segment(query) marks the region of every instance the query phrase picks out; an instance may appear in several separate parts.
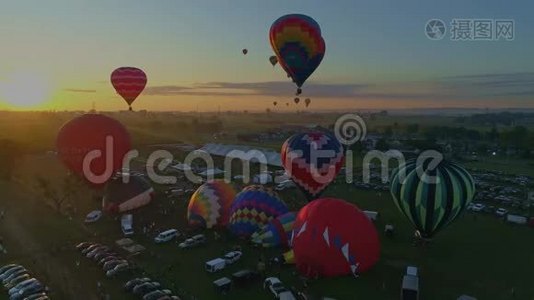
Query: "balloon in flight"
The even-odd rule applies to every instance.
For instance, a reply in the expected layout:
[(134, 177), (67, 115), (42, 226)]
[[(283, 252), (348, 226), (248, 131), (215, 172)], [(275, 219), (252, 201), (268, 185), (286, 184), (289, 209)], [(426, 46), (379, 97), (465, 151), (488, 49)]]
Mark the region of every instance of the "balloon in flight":
[(302, 92), (301, 87), (320, 64), (325, 54), (325, 43), (321, 34), (321, 30), (317, 22), (308, 16), (300, 14), (290, 14), (281, 17), (272, 24), (269, 35), (271, 45), (280, 65), (297, 86), (297, 96)]
[(111, 74), (110, 80), (117, 93), (125, 100), (129, 107), (129, 110), (133, 110), (132, 109), (131, 105), (142, 92), (147, 84), (147, 77), (145, 73), (141, 69), (133, 67), (121, 67), (114, 70)]

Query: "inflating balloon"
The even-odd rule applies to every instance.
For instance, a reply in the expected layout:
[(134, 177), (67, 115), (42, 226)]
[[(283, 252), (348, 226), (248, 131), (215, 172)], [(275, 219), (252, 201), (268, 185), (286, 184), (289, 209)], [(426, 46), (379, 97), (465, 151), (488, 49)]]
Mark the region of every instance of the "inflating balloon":
[(274, 247), (279, 246), (286, 247), (289, 245), (289, 241), (293, 227), (294, 222), (297, 214), (293, 212), (289, 212), (274, 219), (261, 229), (253, 234), (251, 238), (252, 242), (263, 246), (264, 247)]
[(141, 94), (145, 87), (147, 82), (147, 77), (145, 73), (140, 69), (133, 67), (121, 67), (114, 70), (111, 74), (111, 82), (117, 93), (126, 101), (129, 106), (129, 110), (132, 110), (131, 104), (135, 101), (137, 97)]
[(286, 140), (281, 149), (281, 161), (286, 171), (305, 194), (309, 202), (318, 197), (323, 190), (333, 181), (340, 170), (344, 162), (344, 158), (343, 147), (335, 137), (328, 133), (314, 132), (296, 134)]
[(442, 159), (437, 166), (431, 166), (431, 160), (419, 162), (415, 159), (406, 162), (397, 168), (392, 174), (391, 191), (395, 204), (414, 226), (420, 236), (425, 239), (430, 239), (438, 232), (458, 218), (472, 200), (475, 193), (475, 184), (471, 175), (463, 168), (457, 164)]
[(248, 50), (247, 49), (243, 49), (242, 52), (245, 56), (248, 52)]
[(230, 212), (229, 227), (231, 232), (240, 237), (247, 238), (275, 218), (289, 211), (286, 205), (273, 190), (256, 185), (252, 185), (244, 188), (236, 197), (231, 206)]
[(127, 182), (124, 182), (122, 176), (116, 176), (107, 184), (102, 202), (103, 210), (108, 213), (121, 213), (135, 209), (146, 205), (150, 203), (154, 196), (154, 190), (147, 180), (139, 176), (130, 176)]
[(101, 114), (85, 114), (74, 119), (65, 124), (60, 130), (57, 137), (56, 144), (57, 150), (60, 158), (70, 171), (80, 176), (95, 186), (100, 186), (108, 181), (114, 174), (118, 170), (122, 168), (123, 160), (124, 156), (130, 151), (131, 146), (130, 137), (124, 126), (116, 120)]
[(271, 56), (270, 55), (269, 60), (273, 67), (278, 63), (278, 60), (276, 56)]
[(222, 180), (215, 180), (211, 182), (208, 182), (199, 187), (191, 197), (188, 207), (187, 215), (188, 223), (193, 226), (208, 228), (208, 229), (217, 226), (226, 226), (228, 222), (231, 205), (236, 195), (236, 192), (232, 185), (226, 183)]
[(378, 262), (380, 254), (380, 245), (377, 232), (373, 224), (363, 212), (355, 205), (339, 199), (331, 198), (322, 198), (309, 203), (300, 210), (294, 224), (291, 243), (293, 249), (296, 266), (299, 272), (304, 275), (312, 278), (317, 276), (328, 277), (363, 273)]
[(271, 45), (281, 66), (297, 86), (297, 96), (302, 92), (301, 88), (304, 83), (320, 64), (325, 54), (325, 43), (321, 35), (321, 31), (317, 22), (308, 16), (300, 14), (291, 14), (280, 17), (272, 24), (269, 35)]

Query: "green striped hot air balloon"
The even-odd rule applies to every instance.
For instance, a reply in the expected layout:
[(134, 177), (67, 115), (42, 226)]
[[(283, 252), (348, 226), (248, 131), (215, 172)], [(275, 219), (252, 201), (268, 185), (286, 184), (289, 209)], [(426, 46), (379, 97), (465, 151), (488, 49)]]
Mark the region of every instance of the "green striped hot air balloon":
[(455, 220), (472, 200), (475, 193), (475, 186), (473, 178), (464, 168), (453, 162), (442, 160), (435, 167), (431, 167), (429, 160), (420, 162), (414, 159), (402, 164), (393, 172), (391, 182), (391, 194), (396, 205), (414, 226), (422, 238), (429, 239), (446, 226)]

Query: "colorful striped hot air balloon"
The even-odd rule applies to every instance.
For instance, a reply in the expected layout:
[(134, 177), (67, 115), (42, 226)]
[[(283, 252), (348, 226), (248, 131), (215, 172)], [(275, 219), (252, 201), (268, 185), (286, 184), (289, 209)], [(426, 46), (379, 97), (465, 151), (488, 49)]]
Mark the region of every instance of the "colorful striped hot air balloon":
[(463, 168), (457, 164), (442, 159), (436, 167), (431, 167), (429, 160), (419, 162), (415, 159), (407, 162), (396, 169), (392, 175), (391, 184), (391, 194), (396, 205), (414, 226), (421, 237), (427, 239), (432, 238), (436, 233), (455, 220), (472, 200), (475, 193), (475, 184), (471, 175)]
[(114, 70), (111, 74), (111, 82), (117, 93), (126, 101), (129, 106), (129, 110), (132, 110), (131, 105), (142, 92), (146, 86), (147, 80), (147, 76), (141, 69), (133, 67), (121, 67)]
[(275, 218), (288, 212), (286, 204), (278, 197), (277, 193), (270, 189), (257, 185), (252, 185), (244, 188), (236, 197), (231, 207), (230, 212), (229, 228), (231, 232), (240, 237), (247, 238)]
[(229, 218), (230, 208), (236, 194), (234, 187), (226, 183), (222, 180), (216, 180), (211, 182), (208, 182), (199, 187), (191, 197), (188, 207), (187, 215), (188, 223), (193, 226), (198, 226), (206, 228), (211, 228), (215, 226), (226, 226)]
[(251, 238), (254, 243), (262, 245), (264, 247), (271, 247), (280, 246), (287, 247), (289, 243), (288, 242), (290, 238), (296, 216), (296, 213), (292, 212), (289, 212), (274, 219), (268, 224), (260, 230), (254, 233)]
[(310, 17), (302, 14), (290, 14), (281, 17), (272, 24), (269, 35), (271, 45), (280, 65), (293, 80), (293, 82), (298, 86), (297, 95), (301, 93), (301, 88), (304, 83), (320, 64), (325, 54), (325, 43), (318, 23)]

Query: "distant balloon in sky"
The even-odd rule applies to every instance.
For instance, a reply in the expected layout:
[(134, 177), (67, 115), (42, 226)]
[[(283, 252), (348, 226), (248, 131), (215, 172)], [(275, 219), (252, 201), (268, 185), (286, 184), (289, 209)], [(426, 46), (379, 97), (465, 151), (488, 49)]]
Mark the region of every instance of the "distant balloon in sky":
[(129, 110), (132, 110), (131, 105), (142, 92), (146, 86), (147, 80), (147, 76), (141, 69), (133, 67), (121, 67), (114, 70), (111, 74), (111, 82), (117, 93), (126, 101), (129, 106)]
[(114, 119), (100, 114), (85, 114), (74, 119), (66, 123), (60, 130), (57, 137), (56, 144), (58, 154), (61, 160), (71, 172), (83, 178), (95, 187), (99, 187), (106, 183), (113, 175), (116, 171), (122, 168), (124, 156), (131, 150), (131, 142), (129, 134), (125, 127), (121, 123)]
[(248, 52), (248, 50), (247, 49), (243, 49), (242, 52), (245, 56)]
[(277, 101), (274, 101), (273, 104), (275, 106), (278, 104)]
[(290, 103), (286, 102), (286, 106), (289, 106), (289, 104)]
[(294, 97), (294, 100), (295, 104), (299, 104), (300, 100), (297, 96), (295, 99)]
[(310, 98), (306, 98), (305, 100), (305, 104), (307, 108), (310, 104), (311, 103), (311, 99)]
[(290, 14), (281, 17), (272, 24), (269, 35), (271, 45), (281, 66), (293, 80), (297, 86), (297, 96), (302, 92), (301, 88), (304, 83), (320, 64), (325, 54), (325, 43), (318, 23), (310, 17), (302, 14)]
[(278, 63), (278, 60), (276, 56), (271, 56), (270, 55), (269, 60), (273, 67)]

